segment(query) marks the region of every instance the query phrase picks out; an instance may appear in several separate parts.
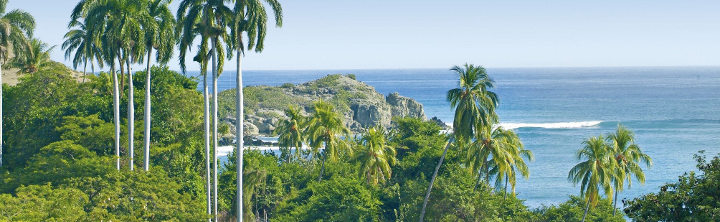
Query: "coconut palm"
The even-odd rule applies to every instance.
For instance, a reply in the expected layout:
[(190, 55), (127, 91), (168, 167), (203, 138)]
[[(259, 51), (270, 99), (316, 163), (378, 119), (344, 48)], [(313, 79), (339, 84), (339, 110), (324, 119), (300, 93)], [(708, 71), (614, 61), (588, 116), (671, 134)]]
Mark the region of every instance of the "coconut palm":
[(573, 167), (568, 174), (568, 179), (575, 184), (581, 183), (581, 197), (584, 197), (586, 201), (586, 206), (582, 221), (584, 221), (591, 206), (594, 206), (599, 198), (599, 191), (603, 190), (605, 195), (612, 199), (612, 183), (616, 168), (612, 153), (602, 136), (592, 137), (587, 140), (583, 141), (584, 147), (577, 152), (577, 160), (584, 160)]
[(352, 149), (348, 146), (347, 142), (341, 139), (341, 135), (347, 137), (350, 132), (345, 126), (341, 116), (336, 112), (331, 104), (330, 104), (321, 100), (314, 103), (314, 113), (308, 123), (306, 135), (307, 135), (309, 144), (313, 149), (313, 156), (317, 157), (319, 147), (324, 147), (322, 154), (322, 164), (320, 173), (318, 179), (319, 182), (322, 178), (327, 158), (329, 157), (331, 161), (336, 161), (341, 151), (342, 152), (351, 153)]
[(37, 39), (32, 39), (27, 52), (19, 56), (15, 56), (8, 65), (12, 67), (20, 69), (20, 72), (25, 73), (32, 73), (36, 72), (43, 67), (46, 66), (52, 62), (50, 58), (50, 53), (56, 46), (49, 46), (41, 41)]
[[(181, 68), (184, 73), (186, 67), (185, 62), (186, 53), (193, 43), (196, 37), (200, 37), (199, 41), (200, 45), (196, 55), (193, 60), (199, 63), (201, 68), (201, 72), (204, 78), (205, 122), (206, 154), (207, 159), (206, 163), (208, 171), (208, 180), (210, 177), (209, 172), (210, 158), (209, 149), (210, 145), (209, 130), (209, 107), (207, 77), (207, 69), (208, 63), (211, 57), (213, 84), (213, 147), (217, 148), (217, 79), (223, 68), (225, 58), (225, 54), (223, 50), (216, 50), (225, 48), (223, 44), (229, 40), (228, 34), (226, 30), (230, 23), (232, 18), (232, 11), (224, 4), (224, 0), (182, 0), (176, 15), (178, 24), (178, 28), (180, 55), (180, 62)], [(214, 194), (213, 199), (214, 204), (212, 213), (217, 221), (217, 152), (214, 148), (213, 159), (214, 167), (213, 180), (215, 185), (213, 188)], [(210, 189), (208, 181), (208, 211), (209, 215), (211, 202), (209, 197)]]
[[(254, 50), (259, 53), (264, 49), (264, 40), (266, 35), (268, 16), (263, 1), (271, 6), (275, 20), (275, 25), (279, 27), (282, 25), (282, 8), (280, 4), (277, 0), (253, 0), (249, 1), (241, 0), (234, 0), (233, 17), (233, 21), (230, 26), (231, 32), (231, 45), (236, 51), (237, 66), (236, 85), (236, 149), (238, 161), (237, 170), (237, 191), (238, 189), (237, 201), (241, 200), (243, 195), (242, 190), (243, 148), (244, 100), (242, 86), (242, 56), (245, 50)], [(247, 34), (248, 39), (243, 42), (243, 31)], [(242, 205), (238, 205), (237, 212), (242, 212)], [(238, 216), (238, 221), (242, 220), (243, 216)]]
[(609, 144), (612, 155), (616, 163), (617, 168), (615, 177), (613, 177), (613, 187), (615, 191), (613, 209), (613, 215), (615, 214), (618, 195), (624, 188), (624, 182), (627, 181), (628, 188), (630, 188), (633, 178), (644, 184), (645, 176), (640, 164), (642, 163), (649, 168), (652, 164), (652, 159), (647, 154), (643, 153), (639, 146), (634, 143), (634, 133), (622, 125), (619, 125), (615, 133), (608, 135), (607, 140)]
[[(517, 136), (515, 134), (514, 138), (511, 137), (507, 139), (514, 142), (502, 142), (509, 145), (503, 146), (508, 157), (507, 162), (508, 167), (498, 167), (497, 160), (490, 160), (487, 164), (490, 169), (487, 173), (487, 175), (494, 175), (495, 179), (495, 185), (496, 189), (501, 188), (503, 189), (504, 197), (507, 195), (508, 183), (510, 183), (511, 189), (511, 194), (515, 196), (515, 188), (517, 180), (517, 175), (521, 175), (526, 180), (529, 176), (529, 169), (525, 161), (526, 158), (529, 162), (534, 160), (533, 153), (529, 150), (525, 149)], [(480, 174), (477, 181), (480, 182)], [(502, 184), (504, 179), (504, 185)]]
[(151, 63), (153, 49), (156, 49), (156, 61), (163, 63), (167, 63), (171, 57), (174, 49), (175, 41), (175, 36), (174, 29), (175, 25), (175, 20), (168, 6), (172, 0), (151, 0), (147, 12), (151, 19), (144, 22), (143, 28), (145, 32), (145, 46), (147, 50), (147, 60), (145, 89), (144, 144), (144, 170), (149, 171), (151, 116)]
[(462, 67), (456, 66), (450, 69), (459, 75), (459, 87), (448, 91), (447, 99), (455, 110), (453, 125), (454, 134), (457, 140), (468, 140), (482, 127), (494, 124), (497, 120), (495, 109), (498, 103), (498, 96), (493, 92), (488, 90), (494, 87), (494, 82), (489, 76), (483, 67), (470, 64), (466, 64)]
[(278, 134), (278, 141), (280, 148), (285, 149), (288, 151), (286, 156), (287, 158), (286, 162), (290, 162), (290, 154), (289, 152), (294, 146), (295, 150), (295, 155), (297, 159), (300, 159), (300, 154), (303, 144), (305, 140), (303, 133), (307, 119), (303, 116), (299, 108), (291, 105), (285, 110), (285, 114), (289, 118), (280, 121), (277, 127), (274, 131), (274, 133)]
[(392, 174), (391, 166), (395, 164), (396, 160), (396, 151), (394, 147), (388, 145), (386, 141), (386, 135), (382, 127), (373, 127), (363, 134), (360, 140), (360, 147), (353, 160), (360, 163), (360, 176), (365, 177), (368, 184), (376, 185), (379, 182), (384, 182), (390, 178)]
[(424, 199), (420, 217), (420, 222), (424, 221), (424, 217), (427, 204), (438, 171), (443, 162), (449, 147), (455, 142), (457, 146), (462, 148), (464, 144), (470, 141), (479, 128), (495, 123), (497, 119), (495, 108), (499, 102), (498, 97), (495, 93), (489, 90), (494, 87), (493, 81), (482, 66), (477, 66), (470, 64), (466, 64), (462, 67), (458, 66), (454, 66), (451, 70), (459, 75), (459, 88), (452, 89), (448, 91), (447, 98), (451, 106), (455, 111), (453, 126), (453, 132), (436, 167), (432, 177)]
[(90, 32), (84, 22), (78, 21), (71, 21), (68, 28), (76, 28), (67, 32), (64, 37), (66, 39), (62, 45), (62, 49), (65, 50), (65, 59), (72, 58), (73, 68), (77, 69), (77, 67), (81, 62), (83, 65), (83, 82), (85, 79), (86, 72), (88, 61), (90, 63), (93, 74), (94, 72), (94, 60), (103, 60), (99, 57), (102, 55), (101, 49), (94, 43), (98, 42), (97, 36)]
[(256, 191), (258, 191), (265, 187), (267, 182), (267, 170), (262, 168), (258, 159), (248, 159), (248, 165), (247, 170), (244, 172), (243, 177), (247, 178), (246, 181), (243, 192), (247, 194), (244, 198), (242, 202), (237, 202), (249, 207), (245, 209), (248, 213), (241, 215), (247, 217), (241, 219), (250, 219), (254, 218), (260, 215), (253, 215), (252, 204), (253, 199), (258, 199), (260, 193)]
[(476, 189), (483, 175), (489, 183), (489, 177), (494, 174), (496, 188), (500, 188), (504, 179), (505, 182), (505, 190), (509, 181), (514, 194), (516, 179), (516, 174), (519, 173), (526, 178), (529, 176), (529, 171), (523, 158), (532, 161), (533, 157), (532, 152), (525, 149), (519, 137), (511, 130), (506, 130), (501, 127), (485, 126), (475, 140), (469, 147), (467, 161), (471, 170), (478, 173), (478, 178), (474, 189)]
[[(31, 14), (24, 11), (16, 9), (6, 13), (6, 7), (9, 0), (0, 0), (0, 67), (14, 54), (16, 56), (21, 56), (26, 53), (30, 44), (28, 39), (32, 37), (35, 26), (35, 21)], [(2, 167), (2, 145), (3, 147), (2, 132), (2, 74), (0, 71), (0, 167)]]

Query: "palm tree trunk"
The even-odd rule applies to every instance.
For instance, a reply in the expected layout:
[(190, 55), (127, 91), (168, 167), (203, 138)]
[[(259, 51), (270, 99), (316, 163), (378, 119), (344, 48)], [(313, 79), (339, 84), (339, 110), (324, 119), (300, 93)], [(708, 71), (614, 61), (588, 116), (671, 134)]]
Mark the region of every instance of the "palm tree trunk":
[(243, 192), (242, 188), (243, 184), (243, 166), (244, 144), (244, 99), (242, 83), (241, 57), (242, 53), (238, 47), (237, 52), (237, 60), (236, 91), (236, 152), (237, 164), (236, 162), (237, 169), (236, 175), (237, 181), (236, 185), (237, 193), (237, 213), (238, 211), (237, 221), (242, 222), (243, 218), (243, 204), (242, 200), (243, 196)]
[(113, 105), (114, 113), (115, 135), (115, 144), (116, 166), (117, 170), (120, 170), (120, 119), (119, 98), (118, 77), (114, 69), (115, 67), (114, 62), (111, 62), (111, 68), (110, 72), (112, 76), (113, 84)]
[(119, 77), (120, 81), (119, 92), (123, 90), (124, 90), (124, 73), (125, 71), (122, 58), (120, 57), (118, 57), (118, 61), (120, 69), (120, 75)]
[(86, 74), (87, 64), (87, 60), (86, 58), (84, 62), (83, 75), (83, 82), (82, 80), (83, 84), (86, 80)]
[(618, 192), (616, 187), (615, 191), (616, 190), (614, 199), (613, 210), (613, 216), (615, 216), (617, 207), (617, 201), (619, 190)]
[(504, 190), (503, 200), (505, 200), (506, 199), (507, 191), (508, 178), (506, 175), (505, 179)]
[[(1, 67), (0, 69), (0, 167), (2, 167), (3, 147), (2, 127), (3, 123), (2, 118), (3, 118), (2, 111), (2, 88), (2, 72)], [(0, 64), (0, 67), (2, 66), (1, 62)]]
[(321, 181), (324, 171), (326, 158), (327, 158), (327, 144), (323, 150), (323, 159), (321, 167), (321, 169), (318, 179), (318, 181)]
[(152, 46), (148, 51), (148, 55), (146, 73), (145, 97), (145, 101), (144, 132), (144, 170), (149, 172), (150, 153), (149, 155), (150, 147), (150, 140), (151, 118), (151, 62)]
[(95, 73), (94, 64), (95, 63), (91, 61), (90, 63), (91, 67), (91, 71), (94, 76)]
[(583, 215), (582, 222), (584, 222), (586, 218), (587, 214), (589, 210), (590, 202), (589, 198), (587, 201), (585, 210)]
[(478, 177), (474, 187), (473, 191), (476, 191), (477, 187), (479, 186), (480, 182), (482, 179), (482, 166), (481, 166), (477, 173), (478, 173)]
[(218, 203), (217, 182), (218, 184), (217, 171), (217, 159), (218, 137), (218, 118), (217, 109), (218, 103), (217, 98), (218, 92), (217, 83), (219, 72), (218, 74), (217, 66), (216, 49), (215, 47), (217, 39), (213, 39), (212, 56), (213, 82), (213, 108), (212, 112), (213, 118), (213, 155), (212, 153), (213, 161), (213, 197), (214, 201), (213, 208), (213, 213), (215, 221), (218, 221), (218, 212), (217, 208)]
[(424, 217), (426, 212), (426, 208), (431, 192), (432, 188), (438, 172), (445, 158), (447, 152), (453, 140), (451, 138), (447, 143), (442, 155), (435, 169), (425, 196), (422, 207), (419, 221), (422, 222), (424, 221)]
[(129, 165), (130, 171), (134, 171), (134, 89), (133, 76), (131, 72), (131, 69), (129, 60), (126, 60), (127, 69), (128, 77), (128, 105), (127, 109), (128, 109), (127, 113), (128, 129), (128, 139), (129, 161)]
[[(210, 131), (209, 96), (208, 82), (207, 71), (203, 73), (204, 80), (203, 81), (204, 113), (204, 130), (205, 146), (206, 168), (206, 182), (207, 204), (207, 214), (210, 215), (212, 214), (211, 199), (211, 182), (210, 153)], [(208, 221), (212, 221), (211, 217)]]

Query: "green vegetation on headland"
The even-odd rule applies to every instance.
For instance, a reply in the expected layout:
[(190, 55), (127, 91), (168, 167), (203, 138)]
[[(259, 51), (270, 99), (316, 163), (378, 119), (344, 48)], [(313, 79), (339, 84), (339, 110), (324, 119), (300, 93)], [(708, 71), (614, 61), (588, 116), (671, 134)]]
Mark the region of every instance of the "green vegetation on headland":
[[(4, 64), (14, 67), (24, 74), (18, 85), (2, 85), (3, 119), (0, 164), (0, 221), (197, 221), (215, 218), (224, 221), (240, 217), (253, 221), (623, 221), (624, 214), (637, 221), (718, 220), (720, 156), (708, 162), (703, 155), (696, 158), (703, 175), (682, 175), (678, 183), (665, 185), (660, 192), (627, 201), (624, 211), (616, 210), (617, 194), (635, 181), (645, 181), (641, 166), (652, 163), (634, 142), (632, 132), (621, 126), (609, 136), (590, 137), (577, 152), (579, 163), (569, 171), (568, 180), (581, 185), (579, 194), (556, 206), (529, 209), (515, 194), (514, 187), (531, 173), (526, 163), (534, 158), (514, 132), (498, 126), (499, 95), (493, 93), (494, 82), (481, 66), (468, 65), (451, 68), (459, 77), (458, 89), (449, 89), (447, 97), (456, 113), (451, 134), (446, 134), (436, 122), (424, 120), (421, 106), (393, 93), (385, 98), (351, 76), (331, 75), (309, 83), (276, 87), (255, 87), (210, 96), (206, 86), (200, 94), (197, 82), (163, 66), (150, 68), (153, 58), (147, 58), (148, 70), (132, 73), (130, 64), (143, 63), (143, 55), (157, 51), (156, 62), (167, 63), (177, 42), (180, 46), (183, 69), (187, 51), (198, 36), (202, 42), (193, 60), (201, 65), (204, 82), (210, 77), (215, 84), (221, 72), (226, 50), (235, 50), (238, 63), (244, 50), (261, 51), (267, 23), (264, 2), (270, 6), (278, 26), (282, 23), (282, 9), (277, 1), (236, 1), (232, 10), (221, 0), (183, 0), (176, 20), (169, 11), (167, 0), (82, 0), (72, 12), (71, 30), (63, 47), (75, 66), (87, 63), (110, 66), (110, 72), (77, 79), (71, 70), (48, 59), (49, 47), (32, 39), (33, 17), (23, 11), (12, 11), (0, 17), (0, 56)], [(278, 124), (271, 130), (280, 136), (280, 155), (250, 151), (230, 154), (214, 184), (210, 166), (219, 162), (209, 154), (216, 145), (217, 131), (227, 131), (217, 125), (219, 111), (222, 118), (241, 120), (254, 116), (276, 119), (261, 124)], [(133, 154), (134, 147), (143, 145), (146, 153)], [(210, 115), (210, 100), (221, 102)], [(135, 165), (144, 164), (146, 171), (131, 171)], [(149, 127), (142, 132), (132, 130), (142, 125)], [(13, 49), (12, 63), (6, 63)], [(241, 130), (236, 131), (241, 146)]]
[[(372, 86), (354, 79), (350, 75), (332, 74), (319, 79), (295, 85), (289, 83), (278, 87), (268, 86), (250, 86), (244, 88), (245, 136), (271, 135), (281, 120), (287, 117), (283, 111), (291, 104), (298, 107), (300, 112), (304, 114), (312, 113), (313, 101), (323, 100), (334, 106), (341, 115), (346, 127), (355, 133), (362, 133), (364, 129), (379, 125), (389, 127), (393, 116), (405, 116), (425, 118), (422, 105), (413, 99), (401, 96), (395, 93), (384, 96), (376, 91)], [(236, 103), (235, 99), (236, 89), (231, 89), (219, 93), (218, 97), (219, 103), (219, 117), (229, 123), (234, 123), (234, 116)], [(233, 125), (230, 131), (234, 131)]]

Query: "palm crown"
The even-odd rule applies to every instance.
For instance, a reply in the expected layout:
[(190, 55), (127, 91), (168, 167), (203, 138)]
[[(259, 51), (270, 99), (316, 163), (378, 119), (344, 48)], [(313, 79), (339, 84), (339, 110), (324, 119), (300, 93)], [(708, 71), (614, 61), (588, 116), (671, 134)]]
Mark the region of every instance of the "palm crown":
[(447, 99), (455, 110), (455, 115), (453, 125), (454, 134), (458, 140), (463, 139), (470, 139), (477, 130), (483, 126), (497, 122), (497, 117), (495, 113), (495, 108), (498, 103), (498, 96), (493, 92), (488, 90), (494, 87), (494, 82), (488, 75), (483, 67), (466, 64), (462, 67), (456, 66), (451, 69), (459, 75), (459, 88), (448, 90)]
[[(200, 37), (200, 45), (196, 54), (192, 60), (200, 63), (200, 69), (203, 74), (207, 72), (208, 60), (210, 55), (210, 47), (214, 46), (215, 49), (222, 49), (223, 43), (230, 40), (225, 29), (231, 21), (232, 15), (232, 11), (225, 5), (223, 0), (183, 0), (180, 4), (177, 14), (178, 21), (177, 32), (179, 36), (180, 62), (181, 68), (184, 72), (186, 68), (185, 58), (187, 53), (196, 37)], [(223, 66), (225, 58), (225, 54), (223, 50), (216, 50), (218, 58), (217, 62), (218, 68), (218, 73), (222, 73)]]
[[(295, 154), (296, 158), (300, 158), (300, 150), (306, 138), (303, 135), (303, 130), (307, 121), (305, 117), (301, 113), (300, 109), (295, 106), (290, 106), (285, 110), (285, 114), (289, 118), (280, 121), (277, 128), (273, 131), (278, 135), (278, 142), (280, 147), (288, 149), (292, 147), (296, 147)], [(289, 157), (289, 153), (287, 156)]]
[(379, 182), (384, 182), (392, 176), (391, 166), (395, 164), (396, 160), (396, 151), (394, 147), (388, 145), (386, 139), (386, 135), (382, 127), (374, 127), (365, 132), (360, 139), (360, 149), (355, 155), (354, 160), (360, 162), (360, 176), (365, 178), (369, 184), (376, 184)]
[(581, 187), (581, 196), (586, 198), (589, 204), (593, 205), (597, 202), (599, 195), (599, 191), (603, 190), (608, 197), (612, 197), (612, 191), (611, 182), (615, 173), (613, 171), (615, 163), (607, 145), (602, 135), (597, 137), (593, 137), (583, 142), (584, 147), (577, 152), (577, 159), (585, 161), (579, 163), (572, 168), (568, 175), (568, 179), (575, 184), (580, 183)]
[(6, 8), (8, 0), (0, 0), (0, 60), (7, 61), (11, 55), (20, 56), (26, 52), (30, 45), (29, 38), (32, 38), (35, 25), (35, 21), (31, 14), (24, 11), (16, 9), (6, 13)]
[(72, 58), (73, 68), (76, 68), (81, 63), (87, 64), (88, 60), (92, 63), (93, 60), (101, 61), (102, 51), (95, 42), (99, 42), (98, 36), (94, 35), (84, 23), (80, 21), (71, 21), (69, 27), (76, 28), (67, 32), (64, 37), (66, 39), (62, 45), (62, 47), (65, 51), (65, 58)]
[(342, 119), (331, 104), (323, 101), (319, 101), (314, 103), (314, 110), (315, 112), (308, 124), (307, 131), (310, 146), (316, 150), (324, 145), (324, 152), (327, 157), (328, 154), (331, 160), (336, 160), (340, 151), (344, 150), (351, 151), (346, 143), (339, 137), (348, 135), (350, 132), (345, 126)]
[(31, 39), (30, 44), (29, 51), (20, 56), (16, 56), (9, 65), (20, 69), (21, 72), (28, 73), (33, 73), (37, 71), (42, 67), (46, 65), (51, 62), (49, 53), (56, 47), (54, 46), (49, 46), (41, 41), (37, 39)]
[[(282, 8), (280, 3), (276, 0), (247, 0), (249, 1), (236, 0), (234, 4), (233, 21), (231, 25), (231, 36), (233, 36), (231, 43), (232, 46), (242, 52), (246, 50), (254, 50), (258, 53), (264, 49), (264, 40), (266, 35), (268, 16), (267, 11), (263, 2), (267, 3), (271, 8), (273, 12), (276, 26), (282, 26)], [(241, 32), (247, 32), (247, 44), (244, 44)]]

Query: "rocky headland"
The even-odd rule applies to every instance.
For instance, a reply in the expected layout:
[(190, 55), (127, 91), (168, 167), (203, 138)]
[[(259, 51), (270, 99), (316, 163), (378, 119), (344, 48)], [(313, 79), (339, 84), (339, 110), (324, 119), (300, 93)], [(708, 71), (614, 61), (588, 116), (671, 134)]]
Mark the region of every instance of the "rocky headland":
[[(305, 115), (311, 115), (313, 102), (318, 100), (322, 100), (332, 103), (345, 119), (346, 126), (355, 133), (360, 132), (367, 128), (379, 125), (389, 127), (394, 117), (413, 117), (426, 118), (423, 109), (423, 105), (411, 98), (401, 96), (397, 93), (392, 93), (386, 96), (379, 93), (371, 86), (355, 79), (354, 75), (348, 75), (332, 74), (316, 80), (296, 85), (289, 83), (278, 86), (252, 86), (244, 88), (245, 106), (245, 115), (244, 132), (245, 136), (270, 136), (275, 128), (279, 120), (286, 118), (284, 111), (290, 105), (301, 107)], [(220, 92), (219, 98), (219, 114), (224, 123), (228, 125), (230, 132), (234, 133), (235, 93), (235, 89)]]

